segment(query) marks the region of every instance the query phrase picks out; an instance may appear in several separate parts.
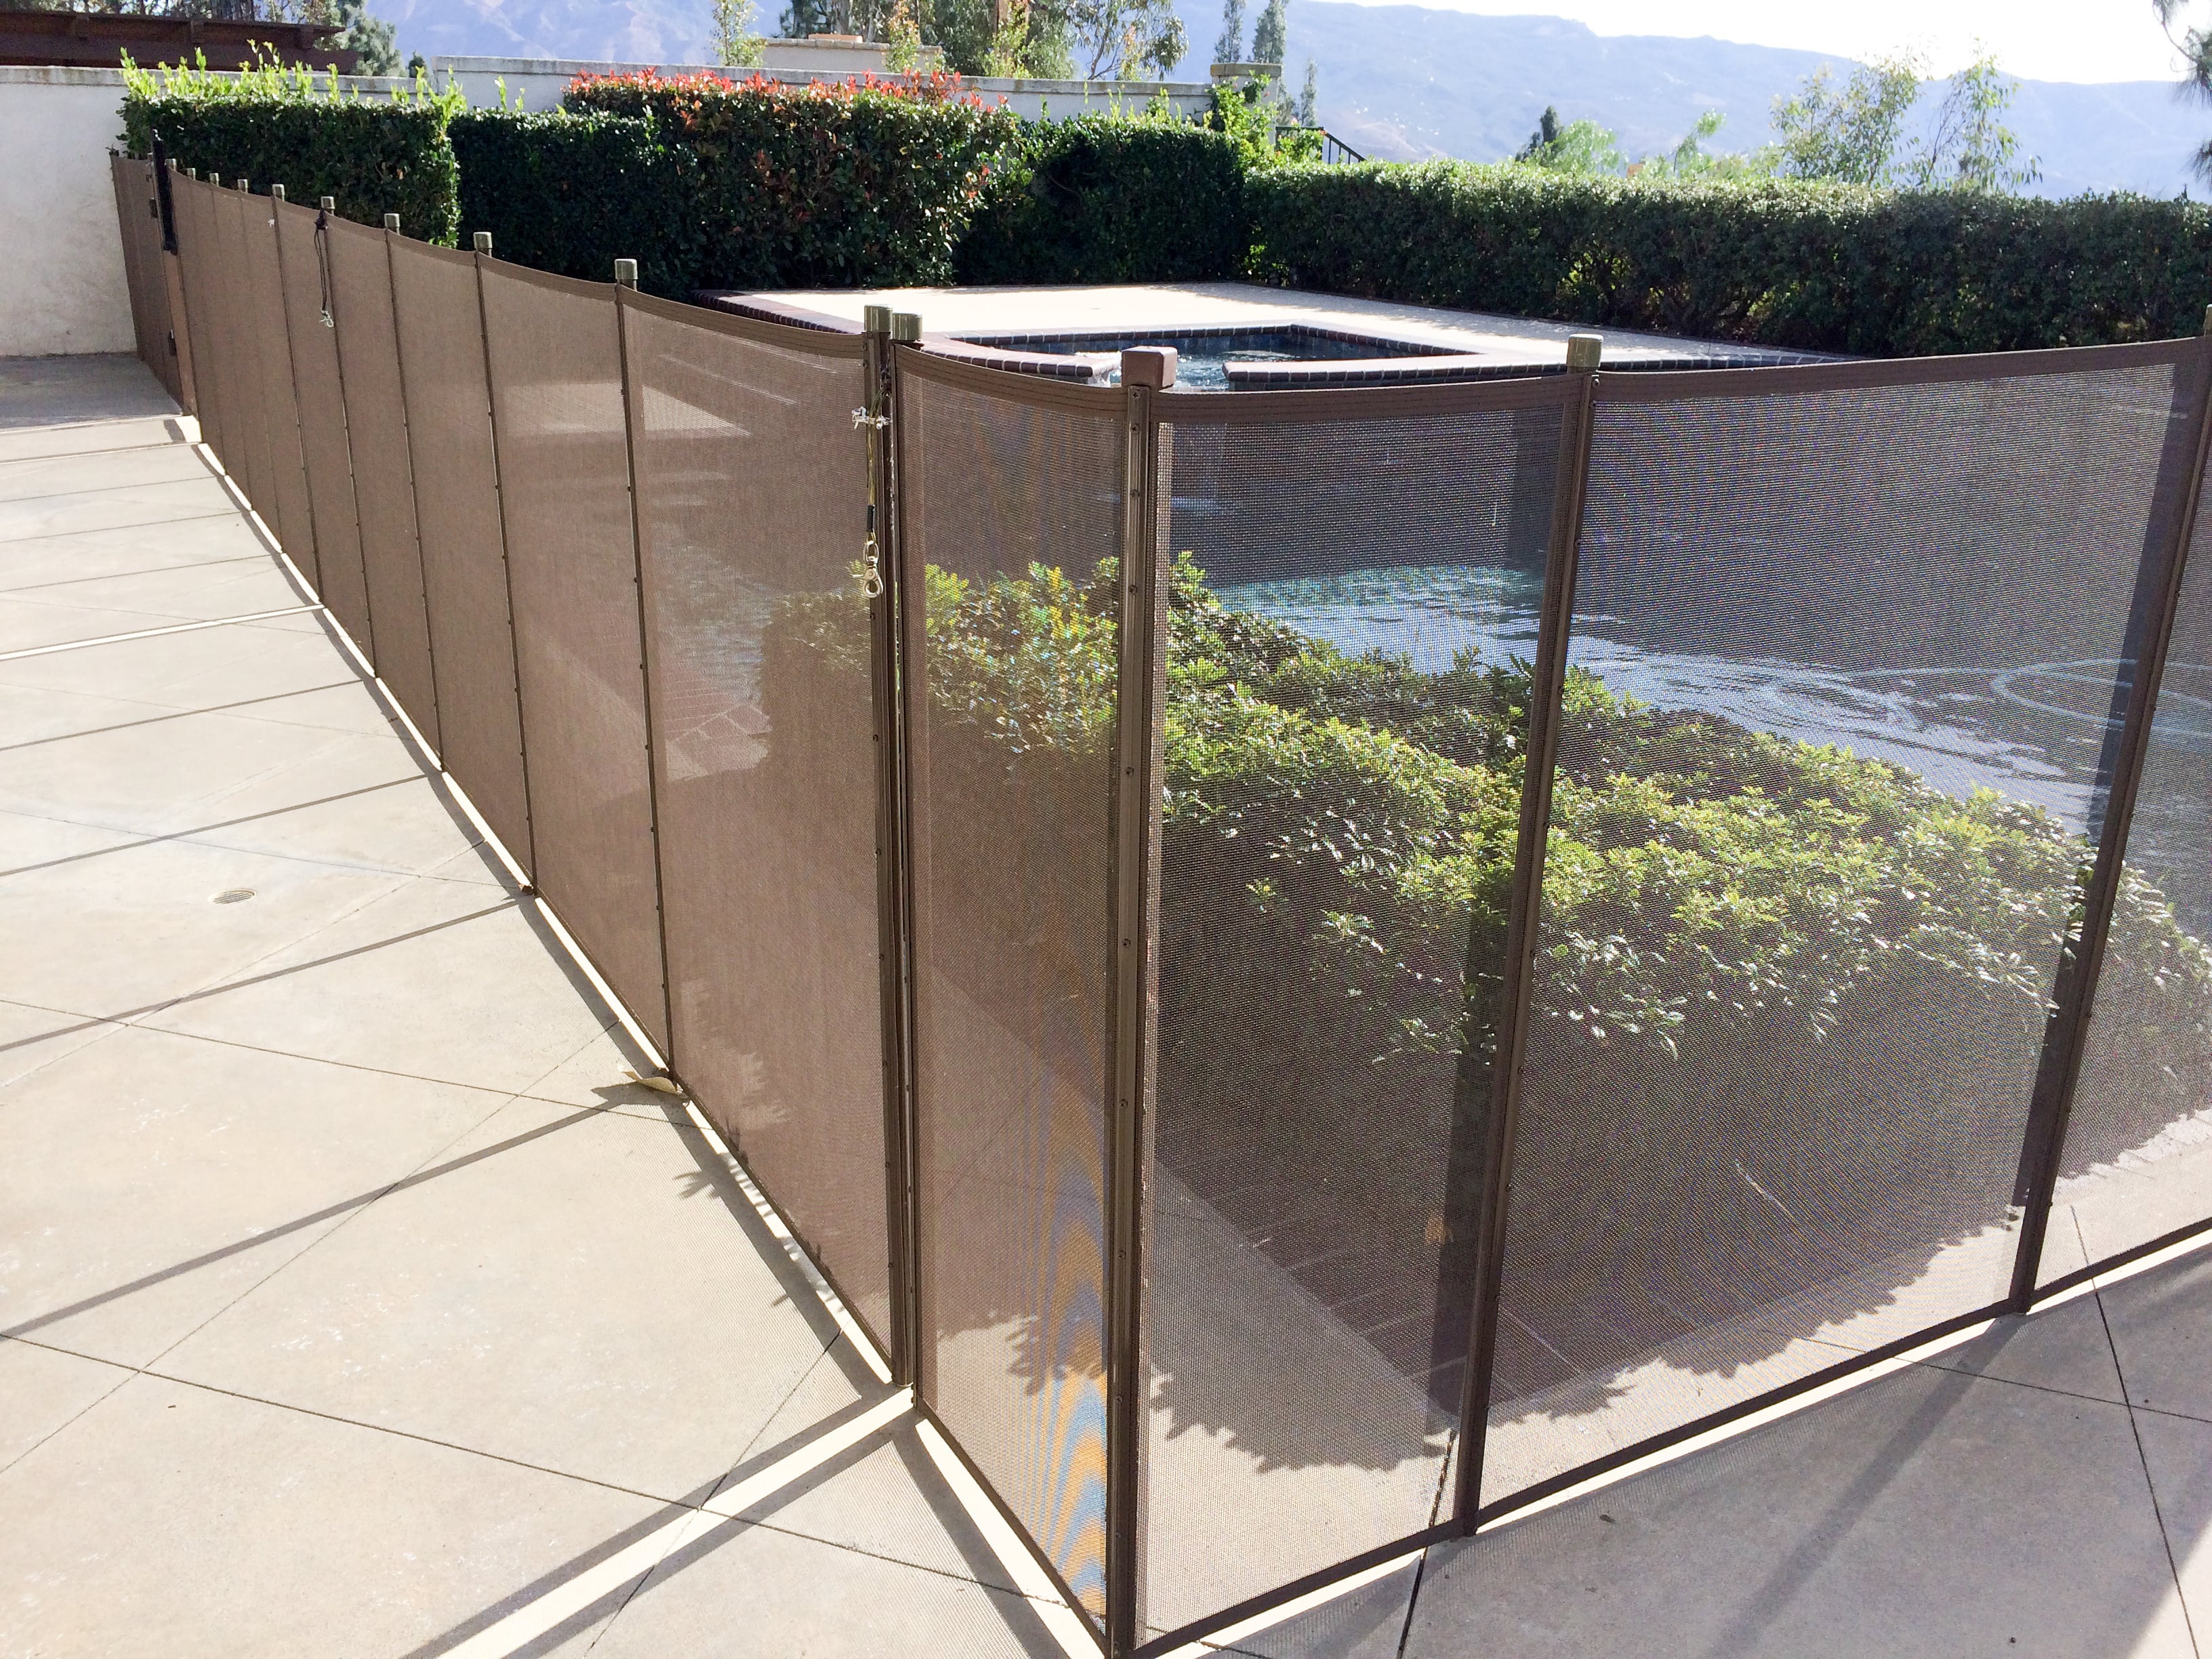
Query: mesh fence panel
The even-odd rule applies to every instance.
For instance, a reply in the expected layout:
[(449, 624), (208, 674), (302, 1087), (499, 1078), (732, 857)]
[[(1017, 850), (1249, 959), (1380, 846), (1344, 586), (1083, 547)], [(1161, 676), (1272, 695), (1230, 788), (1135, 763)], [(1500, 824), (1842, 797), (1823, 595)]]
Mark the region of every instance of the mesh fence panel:
[(331, 217), (326, 246), (368, 609), (374, 623), (375, 671), (434, 749), (442, 749), (422, 558), (418, 544), (406, 417), (393, 317), (387, 234)]
[(232, 449), (225, 422), (228, 398), (228, 369), (234, 360), (219, 290), (228, 271), (216, 234), (212, 203), (218, 191), (212, 186), (181, 173), (173, 176), (173, 206), (176, 222), (187, 325), (192, 344), (197, 414), (204, 443), (228, 469)]
[(236, 462), (226, 460), (256, 511), (272, 528), (276, 522), (276, 492), (272, 483), (265, 342), (255, 301), (246, 226), (257, 211), (253, 201), (246, 193), (227, 186), (216, 196), (216, 218), (225, 274), (221, 292), (228, 319), (228, 338), (231, 353), (227, 385), (235, 392), (227, 405), (227, 430), (233, 435)]
[(849, 412), (866, 399), (858, 340), (848, 337), (702, 325), (653, 301), (626, 301), (656, 752), (658, 803), (676, 1067), (887, 1352), (890, 1346), (875, 842), (876, 765), (871, 684), (869, 609), (850, 573), (863, 538), (868, 447)]
[(254, 331), (259, 344), (267, 452), (267, 483), (274, 501), (259, 506), (285, 551), (310, 581), (319, 582), (307, 492), (276, 226), (276, 202), (269, 198), (250, 198), (242, 204), (244, 240)]
[(316, 210), (280, 203), (276, 211), (287, 332), (291, 349), (302, 459), (316, 550), (316, 578), (319, 597), (364, 653), (375, 659), (335, 327), (325, 326), (326, 282), (323, 239), (315, 229)]
[(1112, 1043), (1109, 1028), (1117, 590), (1099, 568), (1118, 556), (1121, 456), (1118, 397), (1097, 392), (1068, 398), (1017, 382), (1003, 397), (981, 388), (1012, 376), (965, 375), (901, 351), (901, 501), (911, 767), (916, 1100), (923, 1393), (1084, 1606), (1103, 1608), (1105, 1430), (1103, 1327), (1104, 1110)]
[(1514, 859), (1527, 700), (1510, 664), (1533, 654), (1568, 384), (1558, 380), (1416, 392), (1173, 398), (1173, 581), (1160, 888), (1158, 1075), (1146, 1310), (1150, 1376), (1148, 1620), (1168, 1629), (1431, 1523), (1463, 1388), (1494, 999)]
[(512, 593), (538, 884), (630, 1012), (665, 1049), (667, 1039), (638, 593), (617, 320), (611, 289), (486, 264), (483, 295)]
[(151, 254), (149, 250), (147, 206), (151, 179), (150, 163), (117, 155), (112, 158), (111, 168), (137, 356), (167, 385), (167, 353), (161, 328), (156, 323), (149, 276), (159, 258), (159, 218), (152, 221)]
[(1599, 390), (1512, 1188), (1482, 1498), (1491, 1504), (1878, 1346), (1994, 1304), (2008, 1290), (2018, 1232), (2008, 1215), (2055, 974), (2095, 817), (2106, 727), (2159, 479), (2178, 410), (2177, 349), (2070, 354), (2071, 374), (1960, 363), (1695, 377), (1620, 377)]
[(2212, 957), (2204, 946), (2212, 941), (2212, 500), (2200, 500), (2126, 848), (2124, 885), (2108, 939), (2039, 1276), (2045, 1284), (2212, 1218)]
[(391, 270), (432, 654), (437, 676), (441, 757), (513, 857), (527, 867), (530, 857), (529, 801), (525, 777), (513, 629), (474, 256), (408, 240), (392, 246)]

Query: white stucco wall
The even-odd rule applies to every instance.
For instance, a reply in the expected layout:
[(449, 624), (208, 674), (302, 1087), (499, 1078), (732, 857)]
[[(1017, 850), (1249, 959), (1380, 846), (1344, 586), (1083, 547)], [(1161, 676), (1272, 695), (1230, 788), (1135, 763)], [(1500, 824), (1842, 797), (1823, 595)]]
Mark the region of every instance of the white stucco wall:
[(118, 70), (0, 66), (0, 249), (4, 249), (9, 278), (0, 284), (0, 356), (131, 351), (135, 345), (108, 155), (120, 140), (122, 79)]

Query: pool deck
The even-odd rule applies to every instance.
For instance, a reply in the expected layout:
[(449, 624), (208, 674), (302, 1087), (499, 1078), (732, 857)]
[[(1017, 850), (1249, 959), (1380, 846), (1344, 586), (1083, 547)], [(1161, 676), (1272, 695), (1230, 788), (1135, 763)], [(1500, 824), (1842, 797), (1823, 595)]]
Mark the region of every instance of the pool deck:
[[(1088, 333), (1123, 335), (1249, 329), (1308, 329), (1340, 336), (1365, 335), (1479, 359), (1492, 372), (1509, 366), (1538, 370), (1564, 366), (1569, 336), (1587, 331), (1603, 335), (1606, 359), (1618, 365), (1726, 367), (1819, 360), (1808, 354), (1781, 353), (1760, 348), (1233, 283), (1207, 283), (720, 292), (700, 296), (732, 309), (847, 329), (859, 328), (865, 307), (876, 303), (921, 316), (927, 341), (986, 338), (1001, 344)], [(1333, 380), (1352, 377), (1358, 362), (1328, 364)]]

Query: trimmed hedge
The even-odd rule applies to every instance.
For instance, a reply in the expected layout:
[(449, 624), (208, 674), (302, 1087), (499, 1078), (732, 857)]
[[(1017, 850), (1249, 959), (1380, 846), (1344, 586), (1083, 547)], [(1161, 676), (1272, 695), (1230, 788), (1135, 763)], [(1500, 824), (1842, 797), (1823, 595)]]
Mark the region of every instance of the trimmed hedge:
[(1218, 280), (1239, 274), (1249, 248), (1243, 160), (1236, 140), (1223, 132), (1180, 124), (1089, 116), (1025, 128), (1018, 156), (1000, 174), (957, 250), (955, 264), (958, 281), (975, 283), (1064, 283)]
[(451, 246), (459, 228), (459, 172), (447, 134), (448, 110), (435, 101), (390, 102), (336, 99), (314, 100), (143, 95), (134, 92), (125, 101), (125, 140), (132, 156), (149, 156), (155, 131), (178, 165), (248, 179), (250, 188), (265, 194), (270, 183), (283, 184), (290, 199), (312, 206), (325, 194), (333, 197), (341, 216), (374, 226), (395, 211), (405, 234)]
[(706, 287), (803, 287), (944, 283), (954, 278), (953, 256), (994, 172), (1015, 151), (1020, 126), (1013, 114), (958, 93), (958, 77), (945, 75), (790, 87), (757, 76), (738, 83), (712, 74), (672, 79), (652, 75), (578, 79), (563, 100), (566, 109), (648, 119), (662, 143), (687, 160), (675, 179), (682, 218), (697, 232), (689, 285)]
[(648, 292), (679, 297), (693, 285), (700, 234), (684, 212), (689, 158), (667, 149), (649, 118), (593, 112), (532, 113), (490, 109), (455, 116), (449, 134), (459, 163), (461, 226), (468, 232), (490, 231), (497, 257), (538, 269), (595, 281), (611, 281), (615, 258), (635, 258), (640, 263), (640, 285)]
[(1255, 276), (1293, 286), (1400, 301), (1783, 346), (1895, 356), (2112, 343), (2197, 334), (2212, 287), (2212, 209), (2117, 194), (2060, 202), (1965, 192), (1899, 193), (1797, 183), (1649, 183), (1558, 175), (1531, 168), (1442, 163), (1273, 168), (1248, 173), (1244, 194), (1254, 223)]

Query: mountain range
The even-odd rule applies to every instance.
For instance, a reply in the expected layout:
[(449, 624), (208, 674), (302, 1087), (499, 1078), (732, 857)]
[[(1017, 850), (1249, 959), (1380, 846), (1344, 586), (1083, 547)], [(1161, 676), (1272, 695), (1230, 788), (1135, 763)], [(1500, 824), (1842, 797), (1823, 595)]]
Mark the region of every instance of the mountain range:
[[(1771, 106), (1826, 62), (1847, 73), (1849, 61), (1816, 53), (1697, 38), (1599, 35), (1582, 23), (1547, 16), (1492, 16), (1409, 5), (1362, 5), (1339, 0), (1290, 0), (1287, 76), (1295, 88), (1309, 57), (1318, 65), (1322, 121), (1358, 151), (1378, 159), (1503, 159), (1523, 144), (1547, 105), (1569, 120), (1588, 117), (1613, 130), (1630, 156), (1671, 149), (1706, 110), (1719, 110), (1724, 124), (1710, 149), (1751, 149), (1768, 141)], [(2043, 172), (2036, 192), (2056, 197), (2118, 188), (2170, 197), (2190, 187), (2191, 158), (2212, 133), (2212, 112), (2166, 82), (2082, 83), (2021, 82), (2008, 121)], [(374, 0), (373, 9), (397, 22), (403, 54), (541, 57), (665, 64), (705, 61), (712, 0)], [(1194, 51), (1177, 78), (1203, 79), (1203, 58), (1220, 30), (1218, 0), (1176, 0)], [(764, 25), (773, 25), (776, 0), (759, 0)]]

